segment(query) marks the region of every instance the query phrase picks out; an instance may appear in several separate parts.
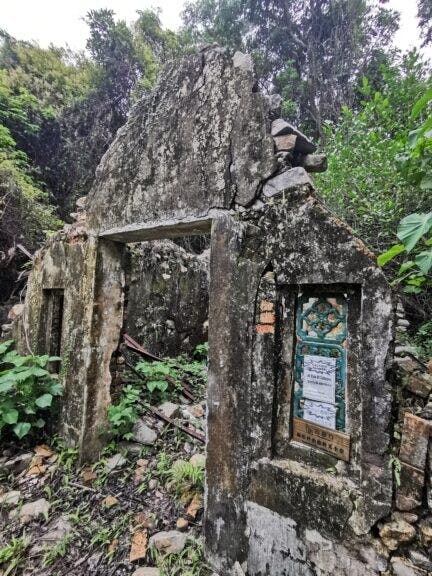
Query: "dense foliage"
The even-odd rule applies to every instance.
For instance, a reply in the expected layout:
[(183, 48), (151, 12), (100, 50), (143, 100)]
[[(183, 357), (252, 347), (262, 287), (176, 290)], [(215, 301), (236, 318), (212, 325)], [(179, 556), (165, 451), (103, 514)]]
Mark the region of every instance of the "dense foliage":
[[(430, 212), (432, 180), (431, 75), (429, 65), (415, 52), (400, 54), (391, 43), (398, 26), (398, 13), (389, 9), (387, 0), (189, 0), (184, 8), (184, 28), (178, 33), (163, 29), (157, 11), (138, 11), (136, 21), (129, 25), (117, 19), (111, 10), (90, 11), (85, 18), (90, 30), (85, 54), (54, 47), (43, 49), (35, 44), (14, 39), (4, 31), (0, 33), (0, 294), (2, 300), (11, 292), (16, 268), (23, 263), (17, 245), (22, 244), (30, 251), (73, 210), (75, 200), (89, 191), (97, 164), (125, 120), (133, 102), (153, 86), (162, 63), (204, 42), (214, 42), (249, 51), (254, 57), (262, 90), (282, 94), (284, 116), (311, 135), (315, 135), (329, 159), (329, 170), (317, 182), (329, 205), (379, 254), (397, 242), (397, 225), (406, 215)], [(425, 45), (431, 42), (432, 15), (429, 1), (418, 0), (419, 31)], [(392, 262), (387, 268), (391, 276), (399, 269)]]
[[(427, 67), (416, 52), (412, 52), (395, 60), (394, 64), (380, 67), (380, 77), (373, 82), (364, 77), (358, 89), (360, 103), (355, 107), (342, 106), (340, 120), (335, 123), (328, 122), (325, 126), (326, 141), (325, 148), (329, 161), (328, 171), (316, 178), (321, 193), (337, 213), (344, 218), (367, 243), (379, 253), (394, 241), (398, 223), (404, 216), (417, 211), (427, 211), (431, 203), (431, 187), (421, 181), (419, 161), (412, 158), (413, 131), (417, 128), (417, 121), (412, 114), (413, 106), (428, 89), (430, 82)], [(428, 161), (424, 156), (425, 168)]]
[(140, 11), (133, 26), (116, 20), (111, 10), (90, 11), (86, 18), (89, 27), (88, 54), (76, 53), (52, 46), (45, 50), (35, 44), (14, 39), (4, 31), (0, 31), (0, 283), (0, 300), (6, 298), (12, 289), (16, 270), (24, 261), (16, 246), (21, 243), (30, 252), (35, 250), (49, 231), (55, 230), (73, 209), (75, 200), (89, 191), (97, 164), (113, 139), (118, 128), (125, 122), (131, 103), (152, 86), (162, 63), (174, 54), (180, 53), (184, 44), (180, 36), (162, 29), (158, 14), (153, 11)]
[(361, 0), (294, 0), (290, 1), (271, 0), (195, 0), (188, 3), (185, 10), (186, 28), (195, 40), (214, 41), (253, 53), (263, 86), (274, 85), (284, 98), (284, 112), (290, 114), (292, 120), (321, 137), (323, 121), (337, 118), (342, 105), (352, 104), (355, 100), (355, 91), (358, 80), (367, 71), (371, 71), (389, 58), (388, 47), (392, 37), (398, 26), (398, 15), (382, 6), (380, 2)]
[(13, 430), (14, 434), (20, 439), (30, 433), (33, 428), (39, 429), (45, 427), (45, 420), (42, 413), (51, 407), (53, 398), (62, 394), (62, 389), (56, 377), (48, 371), (48, 363), (60, 360), (59, 358), (46, 356), (20, 355), (14, 350), (10, 350), (13, 340), (8, 340), (0, 345), (0, 437), (9, 429)]

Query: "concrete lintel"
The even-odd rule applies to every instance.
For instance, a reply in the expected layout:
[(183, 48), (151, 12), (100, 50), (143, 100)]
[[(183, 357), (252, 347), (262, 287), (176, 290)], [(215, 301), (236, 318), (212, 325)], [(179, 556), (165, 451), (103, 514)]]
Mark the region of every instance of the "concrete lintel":
[(174, 219), (161, 221), (145, 222), (107, 230), (103, 231), (98, 235), (102, 238), (111, 240), (117, 242), (125, 243), (172, 238), (183, 236), (201, 235), (210, 233), (212, 220), (217, 217), (227, 213), (229, 211), (215, 209), (203, 216), (184, 219)]

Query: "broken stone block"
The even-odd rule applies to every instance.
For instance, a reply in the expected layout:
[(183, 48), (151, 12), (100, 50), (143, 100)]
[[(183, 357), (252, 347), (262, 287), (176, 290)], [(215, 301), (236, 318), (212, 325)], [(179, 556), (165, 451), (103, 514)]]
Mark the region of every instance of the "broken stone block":
[(410, 559), (413, 564), (422, 569), (428, 571), (432, 571), (432, 559), (421, 552), (417, 550), (410, 550), (408, 553)]
[(147, 445), (151, 445), (155, 442), (157, 438), (157, 434), (148, 426), (141, 420), (140, 420), (135, 423), (133, 430), (133, 440), (136, 442)]
[(297, 136), (292, 134), (283, 135), (274, 137), (275, 146), (277, 152), (284, 152), (284, 151), (288, 152), (294, 150), (296, 145)]
[(418, 396), (424, 398), (428, 397), (432, 390), (432, 377), (430, 374), (418, 372), (409, 375), (407, 379), (407, 384), (406, 386), (409, 391)]
[(429, 447), (428, 464), (428, 479), (426, 488), (426, 492), (428, 508), (432, 511), (432, 442), (431, 442)]
[(273, 94), (266, 97), (267, 99), (268, 104), (269, 108), (269, 115), (272, 120), (276, 119), (280, 117), (282, 104), (283, 100), (281, 96), (278, 94)]
[(239, 51), (236, 51), (233, 57), (233, 64), (235, 68), (239, 68), (242, 70), (249, 72), (254, 72), (254, 66), (252, 58), (249, 54), (246, 54)]
[(50, 504), (44, 497), (35, 501), (24, 504), (19, 512), (19, 516), (22, 524), (25, 524), (41, 516), (47, 517), (50, 509)]
[(19, 491), (10, 491), (0, 495), (0, 506), (12, 506), (18, 504), (18, 503), (21, 498), (21, 492)]
[(392, 572), (394, 576), (428, 576), (424, 570), (418, 568), (408, 560), (404, 558), (400, 557), (396, 557), (391, 559), (392, 568)]
[(37, 542), (31, 549), (31, 554), (38, 554), (48, 545), (52, 545), (57, 543), (62, 540), (65, 536), (73, 531), (72, 525), (69, 521), (66, 516), (62, 515), (54, 521), (50, 523), (49, 527), (47, 532), (39, 536)]
[(4, 463), (3, 468), (13, 473), (18, 474), (26, 469), (30, 464), (33, 458), (33, 453), (26, 453), (15, 457), (15, 458), (11, 459)]
[(432, 545), (432, 524), (426, 523), (420, 527), (420, 533), (422, 544), (427, 548)]
[(307, 172), (316, 173), (323, 172), (327, 170), (327, 158), (325, 154), (307, 154), (304, 158), (302, 164), (304, 168), (305, 168)]
[(280, 118), (273, 121), (271, 129), (271, 135), (274, 137), (291, 134), (295, 135), (297, 137), (296, 144), (296, 150), (307, 155), (316, 151), (316, 146), (311, 142), (309, 138), (293, 126), (284, 120)]
[(205, 410), (203, 406), (200, 404), (195, 404), (197, 405), (192, 405), (187, 408), (188, 412), (190, 412), (190, 414), (196, 418), (204, 418), (205, 414)]
[(76, 207), (80, 210), (84, 210), (86, 206), (87, 198), (87, 196), (82, 196), (77, 199), (75, 203)]
[(432, 402), (430, 399), (427, 404), (425, 406), (421, 413), (421, 417), (427, 420), (432, 420)]
[(431, 426), (428, 421), (406, 411), (404, 419), (401, 444), (399, 456), (400, 460), (420, 470), (421, 471), (425, 469), (428, 445)]
[(121, 454), (119, 453), (114, 455), (107, 460), (105, 464), (105, 468), (110, 472), (125, 465), (127, 461), (125, 457)]
[(178, 405), (168, 401), (158, 406), (158, 410), (166, 417), (171, 419), (176, 417), (177, 416), (179, 411), (179, 407)]
[(416, 529), (407, 522), (403, 520), (392, 520), (386, 523), (380, 528), (379, 533), (383, 543), (389, 550), (395, 550), (402, 544), (412, 541), (416, 535)]
[(8, 319), (12, 321), (16, 320), (22, 314), (24, 310), (24, 304), (15, 304), (9, 311), (8, 315)]
[(187, 535), (178, 531), (168, 531), (160, 532), (155, 534), (150, 538), (149, 545), (150, 548), (155, 548), (159, 551), (165, 554), (176, 554), (181, 552), (184, 548), (186, 544), (187, 539)]
[(396, 505), (399, 510), (408, 511), (413, 509), (421, 505), (424, 482), (425, 477), (424, 472), (401, 461), (400, 482), (396, 492)]
[(176, 523), (176, 526), (177, 530), (182, 531), (186, 531), (189, 525), (189, 523), (187, 519), (183, 518), (179, 518)]
[(419, 517), (418, 515), (410, 512), (402, 512), (396, 511), (392, 513), (392, 519), (397, 520), (404, 520), (409, 523), (414, 524), (418, 521)]
[(313, 186), (313, 182), (303, 167), (295, 167), (284, 172), (274, 177), (267, 181), (263, 188), (263, 194), (267, 197), (271, 197), (283, 191), (287, 191), (299, 186), (309, 184), (307, 185)]

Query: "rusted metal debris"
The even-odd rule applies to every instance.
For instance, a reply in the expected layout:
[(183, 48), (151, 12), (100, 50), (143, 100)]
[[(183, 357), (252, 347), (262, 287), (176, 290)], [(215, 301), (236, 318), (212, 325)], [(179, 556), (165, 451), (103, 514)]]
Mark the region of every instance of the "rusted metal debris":
[(156, 416), (167, 423), (172, 425), (179, 429), (185, 433), (198, 440), (203, 443), (205, 443), (205, 435), (200, 433), (196, 429), (188, 427), (178, 423), (173, 419), (166, 416), (156, 408), (148, 405), (142, 402), (138, 401), (138, 404), (147, 410), (151, 412)]
[(153, 354), (140, 345), (139, 343), (126, 333), (123, 333), (123, 339), (124, 343), (127, 347), (145, 357), (158, 361), (162, 361), (163, 359)]

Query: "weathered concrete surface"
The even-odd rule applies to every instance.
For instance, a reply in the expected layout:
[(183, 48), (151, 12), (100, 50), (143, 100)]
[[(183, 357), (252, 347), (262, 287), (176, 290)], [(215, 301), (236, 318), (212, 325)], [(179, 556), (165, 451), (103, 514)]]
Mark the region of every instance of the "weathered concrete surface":
[(207, 479), (204, 529), (207, 554), (218, 572), (226, 575), (237, 559), (240, 563), (247, 558), (247, 542), (245, 536), (245, 511), (244, 504), (248, 481), (248, 470), (250, 463), (249, 444), (244, 440), (249, 436), (251, 424), (249, 411), (251, 371), (250, 352), (253, 340), (253, 335), (256, 293), (262, 271), (259, 255), (244, 249), (243, 241), (245, 228), (228, 216), (214, 222), (212, 230), (210, 271), (209, 336), (209, 376), (207, 402), (208, 409), (206, 475)]
[[(209, 338), (210, 347), (205, 534), (207, 555), (220, 576), (229, 576), (236, 565), (252, 576), (328, 576), (370, 576), (386, 570), (387, 564), (375, 550), (377, 527), (391, 513), (392, 481), (389, 464), (391, 397), (387, 376), (392, 354), (392, 295), (376, 260), (345, 224), (323, 207), (303, 166), (316, 147), (284, 120), (272, 126), (275, 137), (292, 135), (293, 149), (276, 158), (269, 119), (276, 120), (277, 103), (271, 104), (256, 91), (250, 58), (216, 48), (168, 65), (150, 98), (140, 101), (101, 163), (89, 201), (90, 237), (73, 235), (64, 241), (53, 240), (46, 250), (46, 263), (36, 263), (24, 315), (27, 339), (41, 341), (29, 325), (41, 325), (43, 287), (64, 288), (66, 314), (61, 346), (66, 353), (66, 407), (78, 406), (64, 417), (67, 434), (89, 452), (97, 448), (109, 398), (109, 363), (119, 337), (123, 304), (123, 257), (118, 242), (207, 231), (212, 220), (210, 267)], [(347, 464), (318, 450), (293, 441), (291, 417), (295, 303), (300, 289), (342, 290), (348, 302), (347, 432), (351, 435), (351, 459)]]
[(386, 570), (388, 564), (387, 560), (376, 551), (371, 542), (357, 543), (350, 549), (345, 546), (324, 537), (316, 530), (302, 528), (301, 524), (280, 515), (252, 502), (247, 502), (247, 523), (249, 536), (248, 569), (249, 576), (333, 576), (377, 576)]
[(192, 352), (197, 344), (207, 342), (209, 279), (209, 252), (194, 254), (187, 251), (173, 242), (167, 240), (142, 243), (131, 248), (127, 268), (126, 286), (127, 290), (127, 302), (123, 326), (124, 330), (147, 349), (155, 354), (166, 356), (175, 356), (179, 354)]
[[(300, 531), (296, 545), (301, 547), (303, 530), (315, 530), (333, 541), (350, 541), (367, 534), (378, 520), (391, 511), (392, 481), (387, 459), (391, 397), (386, 375), (391, 359), (393, 309), (390, 290), (373, 256), (342, 222), (338, 221), (319, 201), (309, 183), (282, 190), (253, 209), (241, 213), (240, 222), (227, 218), (213, 225), (210, 314), (210, 366), (207, 476), (208, 486), (206, 521), (207, 548), (217, 568), (225, 575), (232, 560), (244, 561), (247, 544), (241, 539), (245, 529), (245, 501), (252, 501), (298, 524)], [(331, 291), (331, 286), (346, 286), (350, 311), (348, 329), (348, 429), (352, 443), (350, 463), (345, 463), (312, 448), (290, 441), (291, 365), (287, 358), (292, 358), (292, 338), (286, 337), (292, 323), (283, 315), (274, 331), (269, 324), (260, 324), (254, 329), (260, 283), (266, 268), (273, 271), (278, 302), (289, 297), (289, 287), (317, 285)], [(292, 574), (302, 574), (302, 563), (293, 558)], [(268, 528), (268, 539), (278, 542), (278, 531)], [(248, 560), (249, 574), (261, 574), (260, 569)], [(235, 295), (235, 308), (228, 304)], [(243, 364), (249, 356), (253, 365)], [(337, 478), (328, 472), (337, 469)], [(280, 366), (275, 378), (274, 366)], [(285, 574), (271, 571), (263, 574)]]
[(151, 95), (136, 104), (126, 125), (122, 128), (98, 167), (95, 183), (89, 197), (88, 205), (90, 228), (97, 233), (140, 223), (152, 222), (160, 224), (173, 219), (176, 223), (205, 216), (213, 208), (229, 208), (235, 203), (245, 206), (255, 198), (262, 180), (271, 175), (275, 168), (272, 139), (269, 133), (268, 104), (264, 96), (254, 90), (255, 80), (251, 58), (239, 53), (233, 56), (228, 50), (218, 48), (207, 50), (167, 65)]
[(83, 399), (86, 394), (87, 372), (90, 362), (90, 337), (92, 326), (92, 318), (97, 246), (95, 242), (84, 236), (73, 238), (64, 233), (60, 233), (50, 239), (44, 248), (36, 254), (28, 286), (24, 313), (15, 324), (14, 333), (19, 351), (23, 353), (46, 353), (47, 334), (52, 328), (46, 324), (45, 310), (47, 291), (64, 289), (63, 326), (60, 347), (62, 359), (60, 370), (60, 380), (64, 387), (64, 391), (61, 403), (60, 430), (65, 439), (72, 444), (79, 445), (82, 440), (83, 410)]

